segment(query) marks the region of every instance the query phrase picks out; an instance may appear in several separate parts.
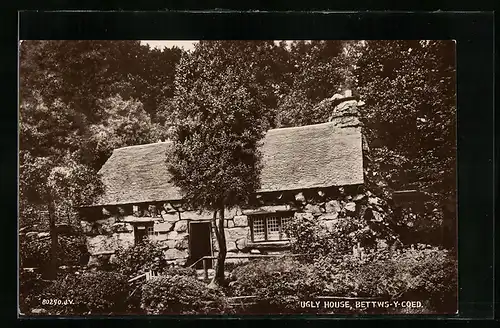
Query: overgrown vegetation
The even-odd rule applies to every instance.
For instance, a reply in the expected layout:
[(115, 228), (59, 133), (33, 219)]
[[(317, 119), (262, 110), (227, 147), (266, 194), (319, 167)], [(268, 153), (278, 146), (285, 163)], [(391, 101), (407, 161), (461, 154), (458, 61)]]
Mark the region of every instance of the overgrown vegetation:
[(236, 280), (232, 285), (231, 292), (236, 296), (245, 296), (250, 295), (255, 296), (258, 301), (258, 307), (251, 309), (262, 313), (299, 312), (302, 310), (298, 307), (299, 301), (313, 299), (324, 292), (326, 286), (324, 281), (316, 271), (312, 265), (287, 258), (280, 259), (268, 259), (251, 261), (250, 263), (237, 267), (232, 274)]
[(118, 248), (115, 253), (115, 258), (112, 264), (116, 271), (130, 278), (141, 274), (151, 270), (158, 272), (163, 271), (166, 265), (165, 257), (162, 249), (158, 243), (148, 240), (144, 240), (143, 242), (127, 248)]
[(209, 289), (205, 283), (199, 281), (194, 277), (188, 275), (176, 274), (169, 274), (147, 281), (142, 288), (142, 292), (141, 305), (147, 314), (227, 314), (229, 311), (229, 307), (223, 295), (220, 291)]
[[(49, 286), (43, 290), (43, 300), (56, 300), (55, 304), (49, 304), (43, 308), (49, 309), (50, 313), (56, 315), (97, 315), (126, 314), (128, 310), (129, 285), (125, 276), (115, 272), (97, 271), (95, 272), (86, 272), (81, 274), (70, 274), (60, 277)], [(57, 303), (58, 299), (62, 304)]]
[[(92, 202), (102, 191), (102, 184), (96, 173), (115, 148), (173, 138), (176, 146), (170, 169), (191, 205), (219, 211), (219, 219), (223, 221), (223, 208), (242, 202), (258, 187), (259, 157), (256, 145), (268, 128), (297, 126), (325, 122), (334, 108), (322, 101), (350, 87), (365, 104), (359, 111), (370, 152), (365, 158), (366, 187), (389, 202), (392, 190), (417, 188), (431, 196), (416, 217), (391, 211), (391, 230), (405, 246), (415, 244), (415, 249), (372, 251), (374, 238), (384, 234), (358, 217), (339, 221), (335, 228), (328, 230), (312, 221), (293, 221), (289, 233), (292, 238), (292, 252), (311, 255), (303, 261), (286, 259), (255, 261), (240, 265), (233, 270), (234, 280), (226, 290), (231, 295), (258, 295), (262, 309), (290, 312), (297, 308), (297, 301), (325, 293), (371, 297), (425, 299), (428, 311), (453, 311), (456, 298), (456, 260), (451, 252), (456, 238), (454, 203), (456, 187), (455, 174), (455, 78), (454, 43), (442, 41), (295, 41), (290, 44), (283, 42), (200, 42), (191, 54), (177, 48), (161, 50), (147, 48), (138, 41), (28, 41), (20, 46), (20, 221), (22, 227), (40, 226), (52, 233), (42, 239), (20, 238), (21, 265), (51, 269), (50, 281), (41, 279), (40, 274), (21, 271), (20, 284), (21, 310), (27, 314), (45, 298), (74, 299), (74, 305), (44, 307), (54, 314), (87, 314), (136, 313), (141, 310), (148, 313), (227, 313), (232, 311), (221, 291), (212, 291), (197, 279), (194, 270), (169, 268), (159, 247), (151, 242), (118, 251), (109, 271), (57, 274), (56, 266), (78, 264), (81, 255), (85, 253), (84, 242), (80, 237), (67, 238), (57, 234), (56, 223), (76, 224), (73, 207)], [(163, 273), (162, 277), (145, 283), (127, 284), (127, 279), (152, 269)], [(345, 256), (359, 241), (367, 250), (363, 261)], [(217, 277), (222, 281), (225, 255), (221, 248)], [(219, 225), (219, 242), (225, 246), (223, 225)]]

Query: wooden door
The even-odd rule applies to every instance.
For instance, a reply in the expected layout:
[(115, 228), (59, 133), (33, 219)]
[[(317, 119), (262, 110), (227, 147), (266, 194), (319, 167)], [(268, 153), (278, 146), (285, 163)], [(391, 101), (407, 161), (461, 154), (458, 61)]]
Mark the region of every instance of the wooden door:
[[(212, 255), (211, 242), (211, 226), (210, 222), (190, 222), (190, 252), (191, 262), (194, 263), (195, 262), (204, 256), (208, 256)], [(194, 267), (197, 269), (203, 268), (203, 262), (201, 261)], [(207, 268), (212, 268), (212, 260), (207, 261)]]

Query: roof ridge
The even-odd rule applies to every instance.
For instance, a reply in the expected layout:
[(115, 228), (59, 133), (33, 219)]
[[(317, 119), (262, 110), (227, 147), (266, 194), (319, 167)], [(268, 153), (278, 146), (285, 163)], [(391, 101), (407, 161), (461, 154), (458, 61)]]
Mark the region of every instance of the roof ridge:
[(116, 148), (115, 147), (114, 151), (128, 149), (132, 148), (147, 147), (156, 145), (161, 144), (169, 144), (173, 142), (171, 140), (167, 140), (167, 141), (158, 142), (143, 144), (127, 146)]
[(324, 122), (322, 123), (312, 124), (300, 126), (288, 127), (277, 128), (268, 130), (267, 133), (271, 132), (287, 130), (287, 131), (296, 130), (305, 129), (313, 127), (320, 127), (330, 125), (334, 125), (333, 122)]

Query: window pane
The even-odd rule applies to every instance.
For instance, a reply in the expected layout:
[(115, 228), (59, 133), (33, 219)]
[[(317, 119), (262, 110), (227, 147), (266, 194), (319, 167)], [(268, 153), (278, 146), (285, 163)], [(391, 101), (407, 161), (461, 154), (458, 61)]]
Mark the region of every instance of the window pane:
[(268, 217), (267, 220), (267, 224), (268, 240), (279, 240), (280, 238), (280, 231), (279, 218), (277, 217)]
[(253, 233), (254, 241), (260, 241), (265, 240), (264, 223), (264, 219), (262, 218), (254, 218), (253, 221)]

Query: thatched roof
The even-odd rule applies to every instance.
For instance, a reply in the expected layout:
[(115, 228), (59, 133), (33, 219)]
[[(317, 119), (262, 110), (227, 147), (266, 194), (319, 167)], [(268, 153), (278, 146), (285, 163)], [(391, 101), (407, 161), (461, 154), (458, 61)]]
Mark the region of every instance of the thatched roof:
[[(257, 192), (267, 192), (363, 184), (363, 174), (361, 132), (359, 127), (336, 127), (334, 123), (326, 123), (299, 127), (275, 129), (268, 131), (263, 141), (263, 168), (261, 176), (261, 189)], [(96, 205), (113, 205), (172, 200), (178, 200), (182, 198), (180, 191), (170, 181), (170, 177), (165, 162), (165, 154), (171, 142), (161, 142), (157, 143), (133, 146), (116, 149), (100, 171), (106, 192)]]

